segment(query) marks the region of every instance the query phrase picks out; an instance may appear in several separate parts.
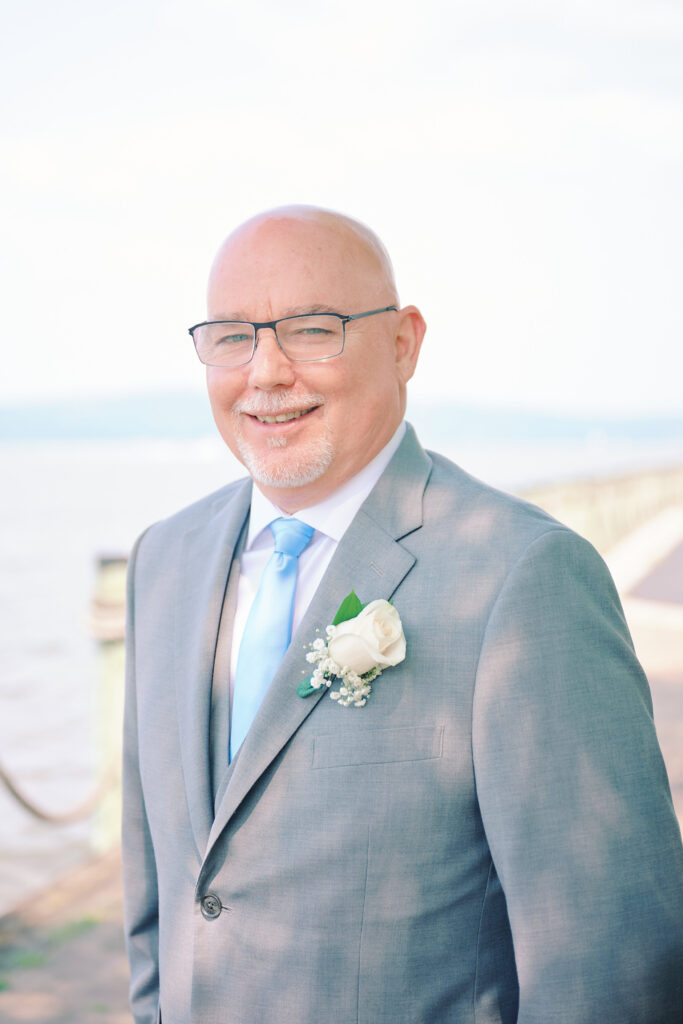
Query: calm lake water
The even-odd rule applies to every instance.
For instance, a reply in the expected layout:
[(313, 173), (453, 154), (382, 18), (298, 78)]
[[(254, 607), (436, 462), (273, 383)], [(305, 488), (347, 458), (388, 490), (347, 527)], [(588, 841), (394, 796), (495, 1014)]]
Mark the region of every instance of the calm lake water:
[[(142, 528), (242, 474), (242, 469), (217, 439), (183, 442), (69, 443), (0, 445), (0, 749), (0, 762), (9, 769), (34, 801), (49, 810), (68, 810), (87, 796), (94, 787), (96, 645), (85, 629), (98, 555), (126, 554)], [(682, 446), (610, 445), (596, 438), (581, 444), (467, 444), (444, 452), (470, 472), (504, 489), (518, 490), (532, 483), (683, 462)], [(87, 853), (91, 837), (90, 823), (51, 827), (32, 818), (0, 787), (0, 914), (21, 902), (28, 892), (40, 889)]]

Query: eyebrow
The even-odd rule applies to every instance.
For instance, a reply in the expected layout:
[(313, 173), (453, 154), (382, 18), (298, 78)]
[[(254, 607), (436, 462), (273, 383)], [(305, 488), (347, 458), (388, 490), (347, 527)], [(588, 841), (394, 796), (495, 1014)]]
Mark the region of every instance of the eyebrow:
[[(278, 320), (290, 317), (310, 314), (314, 315), (319, 314), (330, 314), (343, 315), (339, 311), (328, 304), (312, 304), (292, 307), (281, 317), (275, 318)], [(222, 315), (210, 318), (214, 322), (229, 322), (250, 323), (259, 321), (251, 321), (247, 316), (240, 313)]]
[(332, 313), (340, 315), (339, 311), (328, 304), (313, 304), (313, 305), (293, 307), (292, 311), (286, 315), (293, 316), (311, 314), (317, 314)]

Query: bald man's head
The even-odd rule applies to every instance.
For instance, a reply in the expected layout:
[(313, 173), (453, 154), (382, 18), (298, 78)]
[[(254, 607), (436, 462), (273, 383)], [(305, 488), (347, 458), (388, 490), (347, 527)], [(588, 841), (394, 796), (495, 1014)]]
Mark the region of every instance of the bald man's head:
[[(368, 227), (346, 216), (310, 206), (290, 206), (261, 213), (234, 230), (221, 245), (210, 272), (207, 319), (213, 321), (219, 349), (224, 343), (247, 340), (246, 359), (254, 324), (271, 325), (257, 329), (251, 361), (235, 366), (207, 365), (207, 383), (214, 417), (224, 440), (275, 504), (290, 512), (321, 500), (358, 472), (388, 443), (401, 421), (405, 409), (407, 380), (412, 376), (424, 330), (424, 321), (414, 306), (399, 310), (392, 265), (384, 246)], [(337, 354), (317, 356), (328, 322), (339, 335)], [(296, 345), (288, 356), (272, 323), (287, 319), (280, 331), (296, 331)], [(333, 314), (322, 322), (291, 322), (290, 318), (314, 314)]]
[(283, 247), (291, 247), (291, 256), (308, 254), (313, 263), (329, 264), (331, 258), (342, 265), (344, 277), (358, 284), (361, 276), (364, 280), (363, 294), (373, 301), (382, 301), (384, 305), (399, 305), (392, 264), (388, 252), (376, 234), (364, 224), (342, 214), (313, 206), (293, 205), (278, 208), (258, 214), (238, 227), (224, 240), (217, 253), (210, 272), (208, 290), (208, 311), (210, 316), (215, 315), (216, 292), (220, 293), (230, 282), (230, 278), (242, 277), (250, 272), (255, 262), (262, 267), (261, 274), (269, 267), (268, 252), (275, 246), (279, 259)]

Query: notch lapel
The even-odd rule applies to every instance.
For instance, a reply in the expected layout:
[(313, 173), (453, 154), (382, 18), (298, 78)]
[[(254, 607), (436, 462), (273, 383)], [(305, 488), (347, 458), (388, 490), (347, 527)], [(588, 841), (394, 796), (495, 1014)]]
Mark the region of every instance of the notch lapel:
[(304, 657), (307, 646), (318, 635), (324, 636), (326, 626), (331, 623), (343, 598), (354, 588), (364, 603), (381, 598), (390, 599), (415, 562), (415, 557), (396, 540), (419, 528), (422, 522), (422, 495), (432, 466), (410, 428), (389, 466), (342, 538), (319, 587), (268, 690), (237, 756), (231, 765), (210, 835), (207, 854), (246, 795), (327, 692), (325, 688), (305, 699), (297, 697), (296, 686), (311, 669)]
[(175, 679), (182, 766), (190, 817), (199, 859), (203, 858), (213, 818), (210, 759), (210, 714), (212, 675), (222, 605), (233, 555), (250, 506), (251, 484), (246, 480), (241, 489), (226, 502), (217, 500), (216, 509), (203, 525), (188, 532), (183, 539), (181, 558), (182, 587), (178, 588), (174, 634), (175, 646)]

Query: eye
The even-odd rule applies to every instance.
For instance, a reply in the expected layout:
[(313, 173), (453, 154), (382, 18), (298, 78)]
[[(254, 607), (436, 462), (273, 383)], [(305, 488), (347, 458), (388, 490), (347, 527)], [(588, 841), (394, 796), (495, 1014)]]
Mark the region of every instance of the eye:
[(312, 340), (324, 340), (336, 335), (339, 331), (339, 323), (336, 318), (322, 314), (316, 315), (297, 317), (284, 321), (284, 331), (291, 339)]
[(251, 335), (248, 333), (235, 331), (228, 333), (222, 335), (216, 339), (216, 344), (219, 345), (227, 346), (251, 344)]
[(296, 329), (293, 333), (300, 336), (316, 337), (321, 336), (327, 336), (333, 333), (330, 329), (319, 326), (308, 325), (310, 326), (302, 325)]

